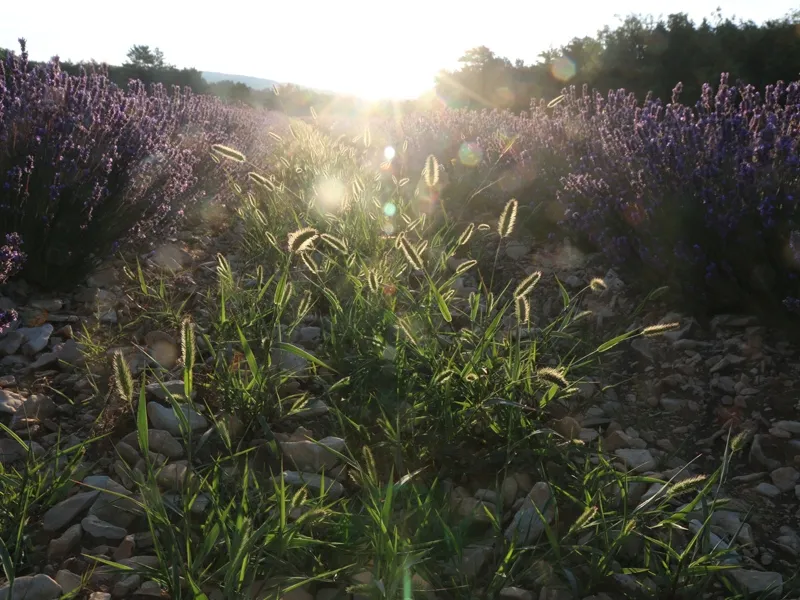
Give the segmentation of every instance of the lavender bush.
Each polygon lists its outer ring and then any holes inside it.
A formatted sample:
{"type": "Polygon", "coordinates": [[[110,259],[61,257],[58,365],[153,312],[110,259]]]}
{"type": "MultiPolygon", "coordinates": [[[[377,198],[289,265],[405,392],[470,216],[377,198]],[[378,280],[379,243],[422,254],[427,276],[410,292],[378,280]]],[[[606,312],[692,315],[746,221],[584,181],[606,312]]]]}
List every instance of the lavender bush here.
{"type": "MultiPolygon", "coordinates": [[[[26,256],[21,250],[22,241],[19,235],[15,233],[6,234],[6,244],[0,247],[0,284],[5,283],[9,278],[17,273],[20,269],[25,260],[26,256]]],[[[0,335],[4,334],[18,318],[17,312],[11,309],[8,310],[0,310],[0,335]]]]}
{"type": "Polygon", "coordinates": [[[592,135],[587,136],[587,153],[573,158],[572,172],[565,178],[560,198],[567,208],[563,225],[625,268],[641,267],[634,272],[652,281],[669,282],[683,290],[684,296],[709,309],[741,307],[743,299],[753,308],[771,308],[780,301],[793,306],[799,262],[794,249],[800,227],[796,205],[800,195],[800,83],[770,85],[762,96],[751,86],[729,85],[724,74],[716,91],[709,85],[704,86],[702,97],[693,108],[679,103],[680,85],[676,86],[671,104],[648,98],[642,105],[622,90],[604,96],[569,93],[564,111],[581,120],[592,135]]]}
{"type": "Polygon", "coordinates": [[[28,61],[24,40],[20,40],[21,55],[11,54],[0,68],[0,231],[17,232],[24,238],[28,255],[23,274],[29,280],[50,287],[73,283],[96,261],[126,242],[155,237],[171,230],[199,200],[221,187],[224,167],[212,161],[208,149],[213,143],[226,143],[256,155],[267,139],[269,120],[263,114],[249,113],[243,109],[225,106],[216,99],[156,86],[149,91],[139,82],[132,81],[126,91],[113,85],[102,72],[70,76],[60,70],[57,58],[42,66],[32,66],[28,61]]]}
{"type": "MultiPolygon", "coordinates": [[[[543,209],[532,218],[541,234],[568,235],[588,248],[604,252],[612,263],[646,285],[668,283],[699,308],[710,309],[773,307],[779,302],[793,310],[800,310],[797,272],[800,267],[800,226],[795,208],[800,195],[800,83],[778,83],[761,94],[749,85],[729,85],[724,74],[718,87],[704,86],[701,99],[692,106],[681,104],[679,84],[669,104],[649,97],[640,103],[623,89],[604,95],[569,88],[554,106],[534,102],[529,113],[520,116],[498,111],[443,110],[408,115],[380,124],[370,123],[374,138],[397,147],[405,143],[408,151],[394,160],[406,176],[418,176],[428,154],[434,154],[450,173],[449,196],[462,203],[476,191],[496,209],[511,196],[523,203],[543,209]]],[[[340,132],[357,133],[357,128],[339,126],[340,132]]]]}

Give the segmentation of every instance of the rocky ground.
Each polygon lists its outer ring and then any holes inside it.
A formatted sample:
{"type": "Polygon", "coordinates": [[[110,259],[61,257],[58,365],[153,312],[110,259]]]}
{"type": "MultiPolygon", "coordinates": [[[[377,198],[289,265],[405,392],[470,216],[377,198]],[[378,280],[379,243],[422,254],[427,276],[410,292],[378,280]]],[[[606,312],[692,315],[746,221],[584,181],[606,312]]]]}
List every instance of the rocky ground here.
{"type": "MultiPolygon", "coordinates": [[[[678,321],[681,327],[659,338],[639,338],[603,364],[595,379],[582,384],[580,397],[563,405],[550,426],[563,436],[602,446],[630,470],[666,478],[714,471],[730,438],[745,431],[748,446],[719,492],[734,501],[714,515],[713,530],[721,545],[734,541],[739,545],[737,580],[753,594],[774,585],[788,597],[800,597],[794,578],[800,551],[800,352],[777,332],[745,316],[717,316],[708,329],[661,306],[629,323],[640,298],[634,297],[624,282],[594,257],[585,257],[563,245],[539,250],[521,241],[505,248],[504,269],[525,273],[540,268],[544,275],[533,314],[542,319],[560,310],[558,291],[549,276],[555,273],[571,291],[584,287],[590,279],[603,274],[608,290],[586,300],[596,334],[618,322],[635,324],[678,321]]],[[[19,310],[23,324],[0,339],[0,419],[39,456],[59,446],[78,445],[99,432],[110,434],[87,451],[83,486],[76,485],[71,495],[41,515],[41,527],[33,542],[41,563],[38,574],[17,578],[13,599],[50,600],[75,589],[92,600],[163,595],[160,585],[137,574],[124,577],[101,565],[94,569],[84,553],[132,566],[152,564],[150,533],[139,518],[135,503],[126,504],[104,490],[131,497],[135,486],[130,471],[141,467],[142,459],[132,418],[113,418],[115,406],[109,382],[112,352],[121,349],[135,376],[147,366],[162,370],[167,387],[183,388],[176,331],[159,330],[155,319],[137,321],[148,307],[136,304],[120,260],[101,267],[73,295],[40,296],[22,284],[7,285],[0,306],[19,310]],[[94,347],[82,335],[84,330],[93,332],[94,347]]],[[[189,302],[214,278],[215,252],[231,255],[230,238],[206,239],[192,235],[169,243],[143,257],[145,270],[171,273],[183,298],[189,302]]],[[[189,465],[177,440],[179,424],[160,383],[148,385],[149,448],[156,461],[169,465],[158,475],[163,494],[170,495],[189,465]]],[[[286,455],[299,468],[288,476],[291,482],[320,485],[311,473],[337,465],[335,455],[308,444],[303,436],[328,409],[319,399],[293,422],[303,428],[277,435],[286,455]]],[[[454,490],[454,500],[468,514],[479,502],[502,503],[515,514],[549,494],[546,483],[536,484],[522,472],[506,479],[496,493],[468,481],[454,490]]],[[[0,433],[0,463],[8,470],[25,458],[25,449],[7,433],[0,433]]],[[[211,416],[187,405],[184,412],[192,428],[200,433],[211,427],[211,416]]],[[[473,547],[458,568],[479,570],[490,550],[473,547]]],[[[312,350],[320,329],[313,322],[298,332],[298,342],[312,350]]],[[[660,484],[634,484],[634,502],[659,492],[660,484]]],[[[534,598],[533,591],[509,588],[500,593],[503,598],[534,598]]],[[[344,440],[328,437],[321,444],[340,452],[344,440]]],[[[567,598],[559,593],[542,588],[540,598],[567,598]]],[[[301,588],[283,597],[307,598],[313,595],[301,588]]],[[[229,415],[225,416],[233,434],[243,426],[229,415]]],[[[346,493],[342,483],[334,482],[330,494],[346,493]]],[[[316,598],[332,596],[318,591],[316,598]]]]}

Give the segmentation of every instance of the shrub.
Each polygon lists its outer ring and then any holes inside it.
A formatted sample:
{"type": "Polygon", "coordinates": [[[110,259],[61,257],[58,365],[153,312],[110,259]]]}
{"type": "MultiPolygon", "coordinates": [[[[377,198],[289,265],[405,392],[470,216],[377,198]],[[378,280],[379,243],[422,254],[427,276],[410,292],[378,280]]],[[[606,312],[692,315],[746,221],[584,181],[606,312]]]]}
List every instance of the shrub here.
{"type": "Polygon", "coordinates": [[[51,287],[72,283],[97,261],[124,243],[154,237],[170,231],[198,200],[215,191],[223,180],[223,167],[212,161],[207,148],[214,143],[228,143],[248,152],[257,148],[255,141],[267,121],[257,114],[248,115],[240,108],[225,107],[218,100],[175,89],[171,93],[156,84],[149,92],[141,82],[132,81],[126,90],[113,85],[102,72],[71,76],[61,71],[57,58],[37,67],[28,62],[24,39],[20,40],[22,51],[19,57],[11,53],[0,67],[0,231],[18,231],[26,243],[28,258],[23,275],[33,282],[51,287]]]}
{"type": "Polygon", "coordinates": [[[607,96],[569,93],[566,110],[580,117],[591,134],[586,137],[587,153],[573,161],[573,171],[565,178],[561,198],[568,210],[562,224],[620,265],[641,267],[635,273],[677,286],[692,302],[711,309],[730,308],[732,299],[738,305],[744,291],[750,301],[764,308],[783,300],[791,304],[799,265],[792,249],[798,226],[796,202],[800,197],[800,83],[770,85],[762,97],[752,86],[729,85],[724,74],[716,92],[706,84],[701,98],[692,108],[677,101],[682,87],[676,86],[671,104],[649,98],[641,105],[622,89],[607,96]]]}
{"type": "MultiPolygon", "coordinates": [[[[21,252],[21,247],[22,241],[17,233],[6,234],[6,244],[0,247],[0,284],[5,283],[8,279],[19,271],[26,258],[25,254],[21,252]]],[[[0,310],[0,335],[6,332],[17,319],[17,313],[12,309],[7,310],[0,310]]]]}

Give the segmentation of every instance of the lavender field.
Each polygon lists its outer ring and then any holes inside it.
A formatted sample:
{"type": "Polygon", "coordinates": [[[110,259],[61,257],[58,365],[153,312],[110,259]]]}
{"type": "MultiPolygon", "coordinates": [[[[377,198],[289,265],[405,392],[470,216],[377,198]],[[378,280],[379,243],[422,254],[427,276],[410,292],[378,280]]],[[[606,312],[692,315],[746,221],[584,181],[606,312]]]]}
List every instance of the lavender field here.
{"type": "Polygon", "coordinates": [[[30,63],[24,42],[0,64],[0,421],[0,600],[75,598],[308,599],[481,598],[558,600],[798,598],[797,560],[800,553],[800,372],[795,329],[800,303],[800,82],[777,81],[763,89],[732,81],[725,72],[690,99],[677,81],[671,99],[565,85],[560,95],[520,113],[440,106],[380,116],[334,114],[320,106],[301,118],[160,84],[118,86],[101,70],[69,75],[57,62],[30,63]]]}

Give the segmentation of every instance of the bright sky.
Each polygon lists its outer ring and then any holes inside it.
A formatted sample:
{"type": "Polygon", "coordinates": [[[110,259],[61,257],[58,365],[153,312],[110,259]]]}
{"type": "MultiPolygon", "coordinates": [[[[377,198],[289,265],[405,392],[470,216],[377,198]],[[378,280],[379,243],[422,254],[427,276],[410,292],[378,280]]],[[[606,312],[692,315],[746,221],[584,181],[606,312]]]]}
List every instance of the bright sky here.
{"type": "Polygon", "coordinates": [[[369,97],[414,97],[433,86],[433,78],[440,68],[452,68],[467,49],[484,44],[501,56],[535,62],[540,51],[567,42],[575,36],[594,35],[599,28],[618,23],[618,17],[649,10],[664,14],[685,12],[698,22],[723,4],[723,15],[759,22],[781,17],[797,7],[797,0],[662,0],[659,4],[630,0],[581,0],[577,2],[514,0],[237,0],[204,2],[180,0],[139,0],[119,3],[106,0],[34,0],[30,2],[7,2],[0,20],[0,47],[17,48],[17,37],[26,37],[32,59],[41,60],[56,54],[70,60],[92,59],[120,65],[132,44],[144,44],[161,48],[167,61],[180,67],[267,78],[369,97]]]}

